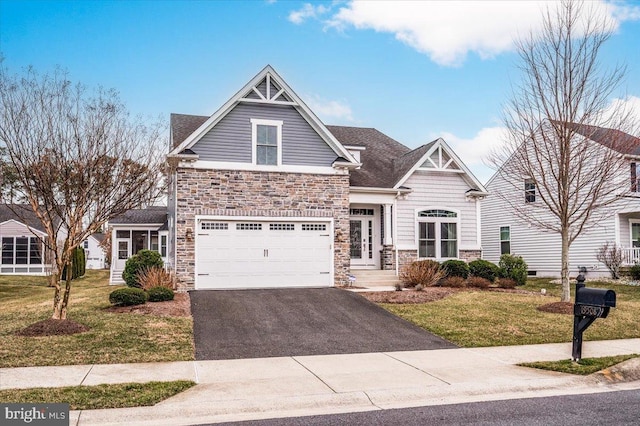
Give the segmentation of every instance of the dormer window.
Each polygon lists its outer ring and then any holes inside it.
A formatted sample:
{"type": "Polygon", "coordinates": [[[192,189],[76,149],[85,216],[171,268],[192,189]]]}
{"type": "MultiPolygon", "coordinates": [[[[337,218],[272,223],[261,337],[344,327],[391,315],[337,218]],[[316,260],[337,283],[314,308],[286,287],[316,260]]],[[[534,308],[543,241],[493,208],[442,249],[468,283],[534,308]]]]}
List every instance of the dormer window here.
{"type": "Polygon", "coordinates": [[[252,137],[253,151],[252,156],[253,164],[260,165],[281,165],[282,161],[282,128],[283,122],[274,120],[251,119],[252,127],[252,137]]]}

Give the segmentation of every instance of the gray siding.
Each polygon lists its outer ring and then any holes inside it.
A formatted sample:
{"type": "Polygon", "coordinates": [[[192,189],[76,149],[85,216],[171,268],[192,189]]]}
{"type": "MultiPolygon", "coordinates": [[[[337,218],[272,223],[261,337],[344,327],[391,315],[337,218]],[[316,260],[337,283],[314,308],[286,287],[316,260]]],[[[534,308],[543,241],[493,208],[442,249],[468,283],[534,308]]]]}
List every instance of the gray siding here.
{"type": "Polygon", "coordinates": [[[195,152],[200,155],[200,160],[246,163],[251,163],[252,151],[252,134],[251,119],[283,120],[282,134],[282,159],[283,165],[326,166],[331,166],[337,155],[324,141],[298,112],[293,106],[264,105],[260,104],[239,104],[191,148],[195,152]]]}
{"type": "Polygon", "coordinates": [[[24,224],[14,221],[8,221],[0,225],[0,236],[11,237],[34,236],[33,232],[24,224]]]}

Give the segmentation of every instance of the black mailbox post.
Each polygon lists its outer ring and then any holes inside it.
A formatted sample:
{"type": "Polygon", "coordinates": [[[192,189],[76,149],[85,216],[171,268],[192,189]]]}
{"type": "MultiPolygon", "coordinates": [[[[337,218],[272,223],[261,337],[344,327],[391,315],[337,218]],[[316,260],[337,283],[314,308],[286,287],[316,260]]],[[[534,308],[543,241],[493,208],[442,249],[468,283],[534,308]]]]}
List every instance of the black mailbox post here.
{"type": "Polygon", "coordinates": [[[585,278],[581,273],[576,280],[576,285],[574,311],[573,346],[572,351],[572,359],[578,362],[581,358],[583,332],[598,318],[607,318],[610,308],[616,307],[616,295],[613,290],[590,288],[585,287],[585,278]]]}

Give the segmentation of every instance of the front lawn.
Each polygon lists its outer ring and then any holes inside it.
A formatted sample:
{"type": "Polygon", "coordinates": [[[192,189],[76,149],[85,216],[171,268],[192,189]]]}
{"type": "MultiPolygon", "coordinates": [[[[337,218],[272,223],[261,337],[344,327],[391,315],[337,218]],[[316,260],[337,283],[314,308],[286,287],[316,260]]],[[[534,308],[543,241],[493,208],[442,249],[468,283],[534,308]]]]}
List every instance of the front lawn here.
{"type": "Polygon", "coordinates": [[[37,337],[15,336],[16,332],[35,322],[50,318],[52,311],[53,289],[46,286],[46,277],[0,275],[0,367],[36,366],[105,363],[123,363],[194,360],[192,321],[190,317],[176,317],[107,312],[109,293],[118,287],[108,285],[109,272],[88,270],[85,276],[74,281],[71,291],[68,318],[90,327],[89,331],[73,335],[37,337]]]}
{"type": "MultiPolygon", "coordinates": [[[[517,289],[528,290],[533,294],[500,293],[480,290],[471,290],[455,293],[441,300],[433,302],[417,304],[400,304],[380,303],[384,308],[401,317],[462,347],[473,347],[572,342],[573,315],[540,312],[536,307],[560,300],[561,284],[551,284],[549,279],[533,279],[517,289]],[[546,297],[540,294],[542,288],[546,289],[546,297]]],[[[607,319],[599,319],[584,332],[584,340],[604,340],[640,337],[638,318],[640,314],[640,287],[607,283],[587,282],[587,286],[613,289],[617,295],[617,307],[612,309],[607,319]]]]}
{"type": "Polygon", "coordinates": [[[92,386],[76,386],[57,388],[12,389],[0,391],[0,401],[7,403],[70,403],[70,410],[82,410],[120,408],[144,406],[151,406],[188,389],[197,383],[190,381],[173,381],[171,382],[162,382],[107,384],[92,386]]]}

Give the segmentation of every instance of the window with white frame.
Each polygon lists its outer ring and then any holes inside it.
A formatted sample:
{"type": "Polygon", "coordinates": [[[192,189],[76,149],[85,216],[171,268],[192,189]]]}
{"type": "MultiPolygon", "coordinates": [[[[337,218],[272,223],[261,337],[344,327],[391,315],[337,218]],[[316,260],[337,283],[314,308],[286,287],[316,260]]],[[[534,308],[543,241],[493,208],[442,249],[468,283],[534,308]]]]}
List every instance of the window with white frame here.
{"type": "Polygon", "coordinates": [[[631,246],[634,248],[640,248],[640,222],[632,222],[630,223],[631,227],[631,246]]]}
{"type": "Polygon", "coordinates": [[[253,159],[253,163],[257,165],[280,165],[282,161],[282,154],[281,150],[282,142],[282,121],[271,120],[251,119],[252,127],[253,159]]]}
{"type": "Polygon", "coordinates": [[[20,265],[37,265],[42,264],[42,243],[35,237],[2,237],[1,258],[2,265],[9,265],[13,264],[20,265]]]}
{"type": "Polygon", "coordinates": [[[501,255],[504,254],[510,254],[510,226],[503,226],[501,227],[500,228],[500,251],[501,255]]]}
{"type": "Polygon", "coordinates": [[[534,180],[532,179],[525,179],[524,183],[525,201],[526,203],[530,203],[535,202],[536,198],[536,185],[534,180]]]}
{"type": "Polygon", "coordinates": [[[634,162],[633,162],[629,165],[631,165],[631,189],[630,187],[631,192],[640,192],[640,187],[639,183],[640,177],[640,163],[634,162]]]}
{"type": "Polygon", "coordinates": [[[458,216],[456,212],[440,209],[432,209],[418,212],[418,252],[420,258],[458,258],[458,216]]]}

